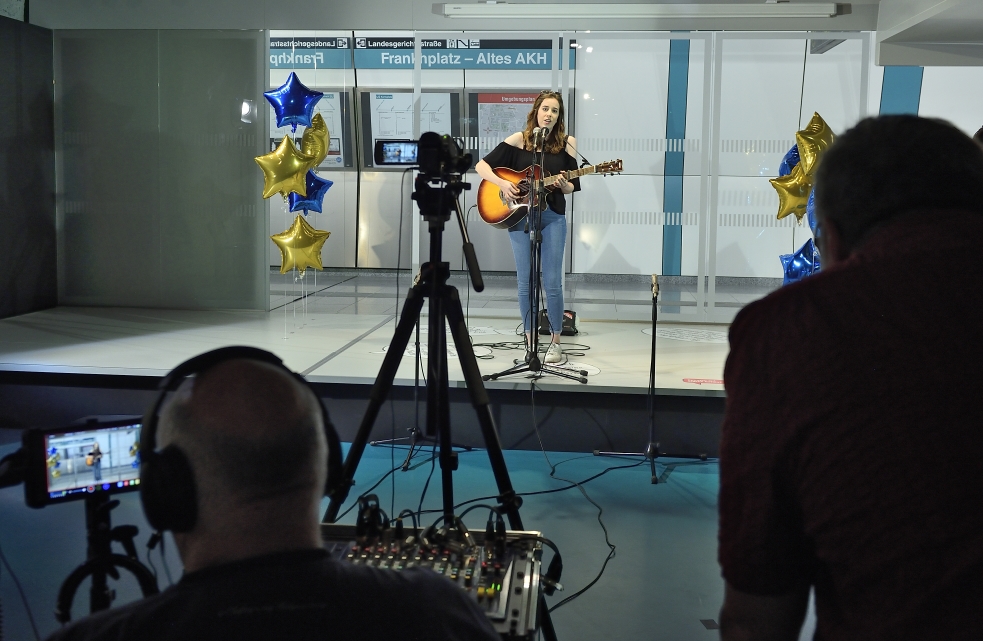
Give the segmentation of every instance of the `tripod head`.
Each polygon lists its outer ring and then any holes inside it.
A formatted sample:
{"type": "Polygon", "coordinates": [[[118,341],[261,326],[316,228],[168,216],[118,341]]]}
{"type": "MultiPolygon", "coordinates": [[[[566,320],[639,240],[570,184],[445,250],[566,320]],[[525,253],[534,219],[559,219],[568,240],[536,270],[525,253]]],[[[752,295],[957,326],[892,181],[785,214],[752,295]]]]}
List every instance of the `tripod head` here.
{"type": "Polygon", "coordinates": [[[415,190],[412,197],[416,200],[425,219],[429,221],[439,220],[444,221],[449,219],[452,203],[456,203],[462,191],[470,189],[470,184],[462,181],[462,173],[471,168],[472,156],[463,152],[451,136],[427,132],[422,135],[418,144],[418,154],[419,174],[415,182],[415,190]]]}
{"type": "Polygon", "coordinates": [[[451,136],[427,132],[421,136],[418,147],[419,174],[416,179],[412,198],[418,202],[422,216],[429,222],[430,236],[430,265],[435,268],[442,263],[442,235],[444,224],[450,217],[452,211],[456,211],[463,242],[463,251],[475,291],[481,292],[484,286],[473,245],[470,241],[459,201],[460,193],[471,188],[470,184],[462,180],[462,173],[471,168],[472,154],[464,154],[451,136]]]}

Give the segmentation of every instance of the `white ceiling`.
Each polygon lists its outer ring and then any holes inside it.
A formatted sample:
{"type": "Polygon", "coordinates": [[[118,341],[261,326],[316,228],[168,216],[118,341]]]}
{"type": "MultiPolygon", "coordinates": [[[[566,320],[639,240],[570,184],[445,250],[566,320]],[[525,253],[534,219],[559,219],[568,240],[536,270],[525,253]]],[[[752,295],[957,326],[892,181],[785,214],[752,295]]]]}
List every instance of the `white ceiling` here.
{"type": "MultiPolygon", "coordinates": [[[[204,3],[181,0],[31,0],[31,22],[52,29],[293,29],[459,31],[587,31],[663,31],[667,30],[714,31],[877,31],[876,61],[880,64],[943,65],[983,65],[983,0],[856,0],[838,3],[838,16],[827,18],[720,19],[708,18],[686,19],[563,18],[562,12],[547,21],[485,18],[472,20],[448,18],[434,11],[434,0],[331,0],[325,4],[306,0],[210,0],[204,3]]],[[[765,0],[646,0],[658,4],[759,4],[765,0]]],[[[566,0],[596,4],[639,1],[635,0],[566,0]]],[[[559,0],[507,0],[516,3],[555,3],[559,0]]],[[[0,0],[5,6],[20,0],[0,0]]],[[[790,0],[795,4],[811,0],[790,0]]]]}
{"type": "Polygon", "coordinates": [[[877,29],[877,64],[898,64],[955,66],[960,65],[983,66],[983,0],[881,0],[879,5],[877,29]]]}

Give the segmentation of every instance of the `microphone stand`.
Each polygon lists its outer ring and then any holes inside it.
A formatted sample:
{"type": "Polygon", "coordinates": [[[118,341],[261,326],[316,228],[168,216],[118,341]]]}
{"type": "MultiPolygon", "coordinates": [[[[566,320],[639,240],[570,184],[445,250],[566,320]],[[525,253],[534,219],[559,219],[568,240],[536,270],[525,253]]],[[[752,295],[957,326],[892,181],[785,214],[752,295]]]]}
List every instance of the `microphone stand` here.
{"type": "Polygon", "coordinates": [[[696,459],[706,461],[708,457],[706,453],[668,453],[660,450],[660,443],[656,440],[655,413],[656,367],[656,348],[659,286],[657,274],[652,274],[652,330],[651,353],[647,394],[647,407],[649,414],[649,427],[648,442],[644,451],[640,452],[605,452],[594,449],[593,456],[616,457],[641,457],[649,461],[651,473],[651,485],[660,483],[656,470],[656,459],[660,457],[696,459]]]}
{"type": "Polygon", "coordinates": [[[531,371],[534,377],[549,374],[586,384],[588,371],[584,370],[577,372],[544,364],[538,354],[539,345],[540,279],[542,263],[542,244],[541,217],[547,194],[545,187],[544,165],[545,159],[545,141],[549,131],[542,127],[535,135],[534,141],[535,151],[539,154],[536,165],[531,168],[530,185],[530,205],[526,220],[526,230],[530,236],[530,266],[529,275],[531,330],[527,354],[524,361],[516,361],[514,366],[500,372],[483,376],[482,381],[495,380],[505,376],[531,371]]]}

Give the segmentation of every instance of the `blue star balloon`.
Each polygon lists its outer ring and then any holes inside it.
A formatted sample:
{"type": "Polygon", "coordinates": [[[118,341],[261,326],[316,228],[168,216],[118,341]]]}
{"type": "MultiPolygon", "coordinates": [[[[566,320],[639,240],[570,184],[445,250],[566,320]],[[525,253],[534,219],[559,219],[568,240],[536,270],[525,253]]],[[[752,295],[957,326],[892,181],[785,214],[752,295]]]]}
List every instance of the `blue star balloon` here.
{"type": "Polygon", "coordinates": [[[808,223],[813,233],[814,238],[818,241],[817,223],[815,211],[815,191],[814,187],[810,192],[806,208],[806,212],[808,223]]]}
{"type": "Polygon", "coordinates": [[[296,131],[297,125],[310,126],[316,104],[322,97],[324,93],[308,89],[297,77],[292,71],[285,84],[274,91],[264,93],[264,97],[268,100],[276,112],[277,126],[284,127],[288,124],[292,126],[292,131],[296,131]]]}
{"type": "Polygon", "coordinates": [[[780,256],[784,274],[783,286],[799,281],[815,273],[820,271],[820,255],[814,244],[813,239],[809,238],[800,249],[793,254],[780,256]]]}
{"type": "Polygon", "coordinates": [[[307,196],[305,197],[295,192],[289,193],[289,203],[291,212],[303,210],[305,217],[309,210],[321,213],[324,195],[333,184],[330,180],[320,178],[314,172],[309,170],[306,175],[306,188],[307,196]]]}
{"type": "Polygon", "coordinates": [[[793,147],[786,153],[781,162],[778,170],[779,176],[786,176],[790,174],[794,168],[800,161],[800,157],[797,145],[793,145],[793,147]]]}

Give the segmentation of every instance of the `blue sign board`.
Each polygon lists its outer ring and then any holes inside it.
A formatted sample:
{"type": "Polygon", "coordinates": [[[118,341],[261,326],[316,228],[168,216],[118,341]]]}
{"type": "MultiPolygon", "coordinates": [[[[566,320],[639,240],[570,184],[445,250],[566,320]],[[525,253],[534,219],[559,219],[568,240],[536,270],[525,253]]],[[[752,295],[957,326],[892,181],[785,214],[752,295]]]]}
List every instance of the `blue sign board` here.
{"type": "Polygon", "coordinates": [[[270,69],[352,69],[351,38],[345,37],[312,37],[307,38],[303,37],[270,37],[270,69]]]}
{"type": "MultiPolygon", "coordinates": [[[[345,69],[354,67],[364,69],[414,69],[415,41],[413,37],[298,37],[270,37],[270,69],[345,69]]],[[[421,69],[481,69],[552,70],[552,40],[490,39],[460,38],[424,39],[421,43],[421,69]]],[[[575,67],[576,49],[570,43],[568,62],[571,69],[575,67]]]]}
{"type": "MultiPolygon", "coordinates": [[[[525,40],[479,39],[463,38],[425,39],[421,42],[421,69],[497,69],[552,70],[552,40],[525,40]]],[[[356,37],[355,41],[354,58],[356,68],[373,69],[414,69],[414,38],[356,37]]],[[[570,48],[569,59],[570,68],[575,68],[575,49],[570,48]]]]}

